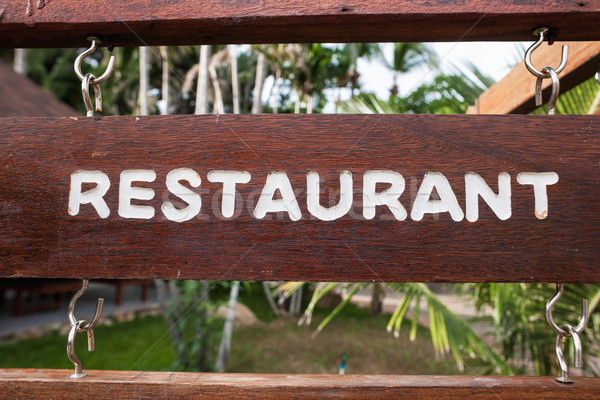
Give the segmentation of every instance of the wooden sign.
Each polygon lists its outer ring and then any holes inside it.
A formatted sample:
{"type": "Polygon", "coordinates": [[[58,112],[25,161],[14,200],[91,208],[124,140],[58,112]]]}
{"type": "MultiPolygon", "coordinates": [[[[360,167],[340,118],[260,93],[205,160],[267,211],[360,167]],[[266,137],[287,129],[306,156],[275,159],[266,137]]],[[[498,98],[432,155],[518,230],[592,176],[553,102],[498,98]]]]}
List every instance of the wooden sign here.
{"type": "Polygon", "coordinates": [[[271,1],[237,1],[205,0],[201,4],[194,0],[149,1],[143,0],[90,0],[86,1],[48,0],[23,0],[19,1],[4,1],[0,6],[0,47],[88,47],[86,36],[93,35],[116,46],[130,46],[200,44],[316,42],[338,42],[483,41],[533,41],[532,30],[542,26],[550,27],[557,33],[559,40],[600,40],[600,0],[409,0],[399,1],[377,0],[332,0],[310,1],[285,0],[271,1]]]}
{"type": "Polygon", "coordinates": [[[304,115],[254,116],[195,116],[1,119],[0,126],[0,277],[148,278],[250,280],[378,281],[448,281],[599,282],[600,238],[600,118],[589,116],[304,115]]]}

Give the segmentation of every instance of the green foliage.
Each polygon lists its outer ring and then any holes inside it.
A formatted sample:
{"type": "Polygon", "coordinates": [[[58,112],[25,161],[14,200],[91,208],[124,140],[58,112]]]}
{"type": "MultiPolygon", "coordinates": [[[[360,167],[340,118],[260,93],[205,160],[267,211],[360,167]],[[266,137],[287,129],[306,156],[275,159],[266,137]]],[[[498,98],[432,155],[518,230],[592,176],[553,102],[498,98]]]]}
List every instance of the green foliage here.
{"type": "MultiPolygon", "coordinates": [[[[100,324],[94,328],[96,350],[90,353],[87,348],[87,338],[85,333],[79,333],[75,340],[75,352],[82,363],[84,369],[135,370],[149,371],[156,370],[168,370],[174,361],[175,355],[166,332],[167,328],[161,316],[148,316],[125,322],[116,322],[110,325],[100,324]]],[[[55,331],[40,338],[0,343],[0,368],[39,368],[72,369],[73,365],[68,359],[65,349],[67,337],[55,331]]]]}
{"type": "Polygon", "coordinates": [[[441,74],[436,76],[432,82],[421,85],[408,95],[404,97],[392,95],[387,102],[377,99],[374,95],[368,94],[360,95],[344,104],[343,111],[351,113],[413,113],[426,114],[430,113],[441,114],[464,114],[468,106],[473,105],[478,96],[494,83],[493,79],[485,75],[474,66],[470,66],[467,70],[456,70],[455,74],[447,75],[441,74]]]}
{"type": "MultiPolygon", "coordinates": [[[[561,114],[580,115],[591,114],[600,111],[600,86],[593,77],[566,92],[559,95],[555,109],[556,114],[561,114]]],[[[547,114],[547,105],[543,106],[538,108],[532,113],[537,114],[547,114]]],[[[549,100],[545,98],[544,101],[549,100]]]]}
{"type": "Polygon", "coordinates": [[[390,69],[398,73],[404,73],[418,66],[426,64],[432,67],[437,67],[439,63],[437,53],[426,44],[411,42],[404,42],[402,43],[394,43],[393,60],[387,64],[390,69]]]}
{"type": "MultiPolygon", "coordinates": [[[[315,337],[310,327],[299,326],[292,320],[285,318],[266,324],[260,324],[235,330],[228,367],[231,372],[277,373],[322,373],[337,374],[343,353],[347,355],[346,373],[357,374],[457,374],[453,359],[449,356],[436,359],[430,344],[428,331],[420,326],[414,342],[398,341],[384,331],[387,316],[374,316],[367,310],[362,309],[353,304],[348,304],[328,325],[326,329],[315,337]]],[[[484,371],[478,360],[472,360],[467,374],[478,374],[484,371]]],[[[329,311],[317,308],[314,314],[314,320],[318,325],[329,311]]]]}
{"type": "Polygon", "coordinates": [[[348,68],[350,67],[350,62],[343,50],[338,47],[319,44],[288,44],[284,45],[274,45],[254,46],[257,50],[263,52],[267,58],[271,71],[279,70],[282,78],[282,86],[280,90],[283,94],[280,99],[281,105],[281,112],[292,112],[295,107],[289,100],[297,101],[290,96],[290,92],[295,92],[300,101],[307,100],[310,96],[314,103],[314,112],[320,112],[325,105],[326,101],[323,91],[328,88],[338,87],[344,84],[348,68]]]}
{"type": "MultiPolygon", "coordinates": [[[[476,334],[468,323],[450,311],[431,291],[426,284],[419,283],[386,283],[387,286],[398,293],[402,293],[402,298],[389,320],[387,327],[388,332],[393,332],[395,337],[399,337],[403,321],[412,310],[411,327],[409,337],[412,342],[416,339],[418,326],[422,321],[420,317],[420,301],[425,301],[427,308],[428,326],[436,356],[441,358],[450,353],[454,358],[459,371],[464,371],[465,357],[477,357],[485,361],[489,366],[488,373],[499,373],[506,374],[512,372],[501,356],[500,356],[476,334]]],[[[317,328],[315,334],[319,332],[339,314],[359,290],[367,288],[371,283],[318,283],[308,306],[299,324],[310,324],[316,305],[321,298],[335,290],[346,294],[346,298],[326,316],[317,328]]]]}
{"type": "MultiPolygon", "coordinates": [[[[525,369],[529,362],[533,361],[536,374],[541,375],[559,374],[555,360],[554,340],[556,336],[546,321],[544,311],[545,304],[551,298],[555,291],[554,285],[542,284],[507,283],[462,284],[462,289],[474,296],[477,307],[490,306],[494,309],[494,324],[497,337],[502,344],[502,353],[506,359],[510,361],[515,369],[525,369]]],[[[587,353],[600,357],[600,314],[596,312],[600,298],[600,288],[596,285],[566,285],[563,296],[555,306],[553,316],[559,325],[566,324],[577,325],[581,316],[581,299],[589,299],[590,322],[581,337],[587,353]]],[[[587,363],[586,368],[588,373],[599,374],[593,364],[587,363]]],[[[566,356],[572,360],[573,350],[570,342],[566,356]]]]}
{"type": "Polygon", "coordinates": [[[215,353],[218,347],[224,320],[216,314],[216,310],[222,301],[211,299],[209,292],[216,285],[214,282],[185,280],[186,281],[170,281],[171,296],[166,305],[162,298],[164,316],[169,328],[172,344],[177,355],[173,369],[188,371],[214,371],[215,353]]]}

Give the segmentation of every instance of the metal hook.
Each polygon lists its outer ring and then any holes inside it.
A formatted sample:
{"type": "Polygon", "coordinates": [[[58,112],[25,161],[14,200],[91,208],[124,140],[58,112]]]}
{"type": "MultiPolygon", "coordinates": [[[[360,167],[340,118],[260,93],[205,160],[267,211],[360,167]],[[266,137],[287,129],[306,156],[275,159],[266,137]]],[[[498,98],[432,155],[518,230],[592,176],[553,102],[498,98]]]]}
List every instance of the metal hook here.
{"type": "Polygon", "coordinates": [[[87,376],[87,374],[82,372],[82,366],[81,362],[74,352],[74,342],[77,332],[81,329],[81,325],[86,321],[81,320],[76,322],[76,324],[72,326],[68,336],[67,349],[67,354],[70,361],[74,364],[75,368],[75,373],[69,376],[74,379],[81,378],[87,376]]]}
{"type": "MultiPolygon", "coordinates": [[[[82,72],[81,67],[83,59],[93,53],[96,49],[98,44],[102,43],[98,38],[94,37],[87,37],[92,43],[90,48],[86,50],[77,57],[74,64],[75,72],[80,80],[83,81],[85,76],[82,72]]],[[[108,63],[107,68],[103,74],[97,78],[94,78],[95,83],[101,83],[109,77],[113,71],[115,62],[115,58],[114,55],[111,55],[108,63]]]]}
{"type": "MultiPolygon", "coordinates": [[[[549,78],[550,76],[542,71],[537,70],[533,65],[531,60],[531,56],[534,50],[535,50],[542,44],[545,39],[545,34],[550,30],[546,27],[537,29],[532,33],[535,35],[539,35],[539,39],[531,46],[527,50],[525,54],[524,62],[526,67],[529,71],[531,73],[538,78],[549,78]]],[[[567,63],[568,59],[568,45],[562,45],[562,52],[560,64],[554,70],[557,74],[563,71],[567,63]]]]}
{"type": "Polygon", "coordinates": [[[92,73],[82,74],[81,66],[83,59],[95,51],[97,47],[97,43],[100,43],[99,39],[93,37],[87,38],[92,41],[91,47],[79,55],[76,59],[74,65],[75,73],[82,82],[82,94],[87,113],[86,112],[87,117],[92,117],[94,114],[94,109],[92,108],[92,104],[89,93],[89,88],[90,84],[93,85],[95,96],[96,112],[102,112],[102,98],[100,88],[98,84],[102,82],[108,78],[114,69],[115,58],[112,54],[109,60],[107,68],[101,76],[97,78],[92,73]]]}
{"type": "Polygon", "coordinates": [[[68,357],[75,367],[75,373],[70,376],[72,378],[80,378],[88,375],[82,372],[82,365],[74,351],[74,342],[76,334],[80,332],[86,332],[88,337],[88,351],[95,351],[95,343],[93,329],[98,322],[102,311],[104,299],[99,297],[97,300],[96,307],[92,321],[86,325],[84,320],[77,320],[74,315],[74,309],[77,301],[87,289],[89,281],[83,278],[81,289],[74,295],[69,304],[68,311],[68,315],[71,325],[71,329],[69,333],[67,344],[67,353],[68,357]]]}
{"type": "MultiPolygon", "coordinates": [[[[78,321],[74,315],[74,310],[77,300],[84,294],[88,287],[89,281],[86,279],[82,279],[82,286],[80,290],[74,295],[69,304],[68,311],[68,316],[72,327],[78,323],[78,321]]],[[[102,311],[104,299],[102,298],[97,298],[96,308],[91,322],[81,327],[78,332],[86,331],[93,328],[98,322],[102,311]]]]}
{"type": "MultiPolygon", "coordinates": [[[[558,97],[560,90],[560,82],[558,76],[556,72],[553,68],[549,67],[544,67],[542,70],[543,72],[548,73],[552,81],[552,89],[550,98],[548,104],[548,115],[555,115],[555,108],[558,97]]],[[[540,106],[543,104],[542,93],[542,84],[543,78],[536,78],[535,95],[535,100],[536,106],[540,106]]]]}
{"type": "MultiPolygon", "coordinates": [[[[555,293],[548,302],[546,306],[546,318],[551,328],[559,335],[563,337],[572,337],[571,333],[563,329],[556,324],[553,318],[552,312],[555,305],[562,296],[564,289],[564,284],[556,284],[556,291],[555,293]]],[[[578,335],[581,334],[588,322],[589,317],[588,312],[588,301],[583,298],[581,310],[582,316],[578,324],[575,328],[575,331],[578,335]]]]}
{"type": "Polygon", "coordinates": [[[598,66],[598,71],[596,72],[594,77],[597,83],[600,84],[600,63],[598,66]]]}
{"type": "MultiPolygon", "coordinates": [[[[562,346],[563,336],[558,333],[555,344],[556,348],[556,352],[559,362],[561,369],[561,377],[557,377],[556,380],[562,383],[574,383],[568,376],[568,367],[562,350],[562,346]]],[[[562,328],[567,330],[570,334],[573,339],[574,346],[575,352],[575,368],[581,368],[583,364],[582,355],[582,343],[579,335],[575,328],[570,325],[563,325],[562,328]]]]}
{"type": "Polygon", "coordinates": [[[94,89],[95,99],[95,112],[102,112],[102,97],[100,88],[96,81],[95,77],[92,73],[87,73],[84,78],[82,82],[82,94],[86,108],[86,113],[87,117],[92,117],[94,114],[94,110],[90,96],[89,89],[89,85],[92,84],[94,89]]]}

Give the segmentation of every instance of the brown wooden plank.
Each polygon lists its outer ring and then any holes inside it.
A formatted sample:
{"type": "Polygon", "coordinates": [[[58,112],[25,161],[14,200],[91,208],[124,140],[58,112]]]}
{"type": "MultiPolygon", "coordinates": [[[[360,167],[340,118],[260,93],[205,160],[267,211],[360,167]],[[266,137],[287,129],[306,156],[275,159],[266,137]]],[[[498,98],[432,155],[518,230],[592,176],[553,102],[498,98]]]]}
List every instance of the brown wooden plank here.
{"type": "Polygon", "coordinates": [[[321,399],[325,398],[370,399],[408,398],[413,399],[451,399],[458,398],[481,399],[544,399],[560,397],[579,399],[597,399],[600,395],[600,378],[574,378],[575,384],[560,384],[552,377],[476,376],[317,375],[251,374],[233,374],[118,371],[86,371],[89,376],[79,379],[68,378],[72,371],[66,370],[0,369],[0,389],[7,398],[16,399],[57,398],[64,399],[99,398],[106,399],[143,398],[194,399],[198,398],[215,399],[321,399]]]}
{"type": "Polygon", "coordinates": [[[560,40],[600,40],[600,2],[596,0],[562,0],[556,1],[534,0],[418,0],[402,1],[372,0],[325,0],[317,2],[306,2],[295,0],[271,1],[233,1],[207,0],[200,5],[195,0],[153,1],[92,0],[84,2],[70,0],[4,1],[0,6],[0,45],[4,47],[84,47],[86,35],[94,34],[118,46],[144,45],[310,42],[448,41],[505,41],[530,40],[532,30],[543,25],[558,30],[560,40]]]}
{"type": "MultiPolygon", "coordinates": [[[[600,155],[600,117],[594,116],[339,115],[183,116],[0,119],[0,201],[0,277],[163,278],[249,280],[370,281],[448,281],[600,282],[597,262],[600,256],[600,177],[596,172],[600,155]],[[502,221],[480,198],[478,221],[454,220],[448,212],[426,214],[421,221],[411,215],[425,173],[443,173],[457,198],[457,207],[465,211],[465,174],[476,171],[496,193],[499,173],[510,174],[512,217],[502,221]],[[370,170],[390,170],[403,175],[407,187],[399,198],[409,217],[398,221],[387,206],[378,206],[374,219],[366,220],[363,215],[363,173],[370,170]],[[167,191],[166,174],[177,168],[191,168],[203,179],[198,192],[203,203],[199,214],[187,222],[171,222],[160,209],[165,201],[173,201],[178,209],[188,205],[167,191]],[[111,215],[102,219],[93,204],[82,204],[76,216],[68,213],[71,174],[78,170],[101,171],[111,183],[104,199],[111,215]],[[155,190],[153,200],[131,200],[156,212],[150,219],[123,218],[119,211],[120,176],[124,170],[155,170],[155,182],[133,184],[155,190]],[[295,192],[302,219],[293,221],[294,212],[267,213],[263,219],[253,215],[269,173],[283,170],[295,192]],[[341,171],[351,171],[353,187],[352,208],[337,220],[326,221],[313,217],[307,208],[307,172],[316,171],[321,177],[321,204],[327,208],[338,203],[341,171]],[[248,171],[252,181],[237,185],[236,211],[231,219],[221,216],[223,183],[209,182],[206,175],[213,170],[248,171]],[[557,172],[559,183],[547,186],[549,213],[545,219],[536,218],[534,188],[516,182],[517,174],[527,172],[557,172]]],[[[84,192],[95,186],[91,183],[81,186],[84,192]]],[[[390,184],[377,184],[378,192],[390,184]]]]}
{"type": "MultiPolygon", "coordinates": [[[[489,114],[529,113],[535,109],[534,90],[536,79],[526,68],[523,61],[515,66],[507,76],[492,86],[477,99],[473,113],[489,114]]],[[[561,54],[561,45],[569,45],[569,57],[567,65],[560,75],[561,94],[590,78],[597,72],[600,65],[600,41],[598,42],[557,42],[552,46],[544,45],[532,53],[532,63],[539,70],[547,65],[555,67],[559,65],[561,54]]],[[[545,104],[549,100],[551,88],[550,79],[544,79],[543,84],[543,97],[545,104]]]]}
{"type": "Polygon", "coordinates": [[[52,94],[45,90],[38,84],[26,77],[15,72],[12,66],[0,60],[0,95],[0,117],[21,117],[56,116],[76,116],[80,114],[77,111],[68,105],[64,103],[52,94]]]}

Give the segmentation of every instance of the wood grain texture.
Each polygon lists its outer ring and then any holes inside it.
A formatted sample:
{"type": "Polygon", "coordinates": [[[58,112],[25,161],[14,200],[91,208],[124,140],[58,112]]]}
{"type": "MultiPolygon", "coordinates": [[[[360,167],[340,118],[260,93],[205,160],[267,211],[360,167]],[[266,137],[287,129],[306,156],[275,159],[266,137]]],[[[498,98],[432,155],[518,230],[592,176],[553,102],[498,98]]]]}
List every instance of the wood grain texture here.
{"type": "MultiPolygon", "coordinates": [[[[523,62],[519,62],[506,77],[492,86],[476,100],[474,112],[480,114],[508,114],[512,113],[525,114],[533,111],[536,107],[534,99],[536,77],[527,70],[523,62]]],[[[544,45],[532,53],[532,63],[539,70],[548,65],[554,67],[559,66],[561,54],[561,48],[564,44],[569,46],[569,57],[567,65],[561,74],[559,74],[561,91],[563,93],[590,78],[597,72],[600,64],[600,41],[596,42],[557,42],[552,46],[544,45]]],[[[551,90],[550,79],[544,79],[543,84],[543,99],[546,105],[549,99],[551,90]]]]}
{"type": "Polygon", "coordinates": [[[67,400],[84,398],[121,399],[127,398],[144,399],[164,398],[169,399],[309,399],[337,398],[352,399],[383,399],[398,398],[421,399],[453,399],[458,398],[481,399],[544,399],[560,397],[578,399],[597,399],[600,395],[600,378],[574,378],[576,383],[567,385],[559,383],[552,377],[466,376],[319,375],[239,374],[190,373],[178,372],[100,371],[86,371],[89,376],[76,380],[68,378],[72,371],[66,370],[0,369],[0,389],[7,398],[15,399],[58,398],[67,400]]]}
{"type": "Polygon", "coordinates": [[[182,116],[0,119],[0,149],[0,277],[141,278],[251,280],[481,282],[600,282],[599,261],[600,213],[600,118],[596,116],[328,115],[182,116]],[[476,171],[496,193],[499,172],[510,173],[512,193],[512,217],[502,222],[481,199],[479,221],[453,221],[446,212],[415,221],[410,218],[412,204],[425,172],[440,172],[446,176],[463,211],[465,207],[465,172],[476,171]],[[398,222],[386,207],[378,207],[375,219],[365,220],[362,215],[362,178],[366,170],[393,170],[402,174],[407,186],[400,199],[410,217],[398,222]],[[167,220],[160,210],[165,199],[186,207],[166,190],[165,177],[170,170],[189,167],[201,175],[202,213],[190,221],[178,223],[167,220]],[[148,220],[122,218],[117,214],[120,171],[131,169],[152,169],[158,175],[153,183],[137,183],[155,190],[154,199],[132,203],[153,206],[157,215],[148,220]],[[111,185],[105,198],[111,214],[102,220],[90,204],[83,204],[77,216],[67,214],[71,173],[78,170],[100,170],[109,176],[111,185]],[[265,219],[256,219],[252,212],[269,172],[285,170],[295,191],[303,219],[293,222],[286,213],[269,213],[265,219]],[[334,221],[322,221],[310,216],[306,203],[306,174],[311,170],[321,174],[321,205],[337,205],[340,173],[343,169],[353,173],[354,197],[351,212],[334,221]],[[249,171],[253,177],[249,183],[236,186],[239,192],[235,217],[227,219],[220,214],[222,183],[211,183],[205,178],[210,170],[249,171]],[[546,219],[535,218],[533,187],[516,183],[519,172],[551,172],[559,174],[558,184],[548,186],[549,214],[546,219]]]}
{"type": "Polygon", "coordinates": [[[0,60],[0,95],[0,117],[32,117],[55,116],[76,116],[80,114],[77,111],[68,105],[60,101],[56,97],[28,78],[17,73],[13,70],[12,66],[0,60]]]}
{"type": "Polygon", "coordinates": [[[412,0],[400,1],[374,0],[328,0],[308,2],[293,0],[208,0],[201,3],[191,0],[152,1],[92,0],[84,2],[71,0],[33,1],[17,1],[1,0],[0,47],[87,47],[86,36],[92,34],[118,46],[197,44],[315,42],[445,41],[503,41],[532,40],[531,32],[537,27],[545,26],[558,30],[559,40],[600,40],[600,0],[412,0]]]}

